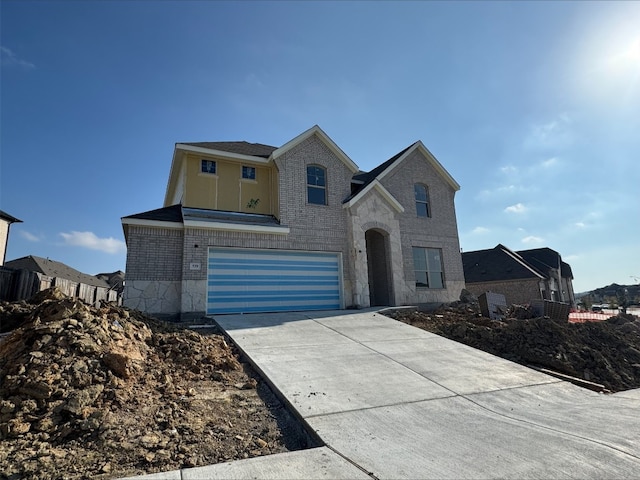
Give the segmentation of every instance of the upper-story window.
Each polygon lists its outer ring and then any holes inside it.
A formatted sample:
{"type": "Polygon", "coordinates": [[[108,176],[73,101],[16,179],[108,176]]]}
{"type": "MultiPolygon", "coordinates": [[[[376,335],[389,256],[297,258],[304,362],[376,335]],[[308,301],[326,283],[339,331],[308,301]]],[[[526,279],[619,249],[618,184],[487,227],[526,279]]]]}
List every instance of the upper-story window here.
{"type": "Polygon", "coordinates": [[[205,159],[201,160],[201,172],[203,173],[216,174],[216,162],[211,160],[203,160],[205,159]]]}
{"type": "Polygon", "coordinates": [[[307,168],[307,193],[308,203],[313,204],[326,205],[326,169],[320,166],[314,165],[309,165],[307,168]]]}
{"type": "Polygon", "coordinates": [[[430,217],[431,215],[430,207],[429,202],[428,190],[426,186],[421,184],[415,184],[414,188],[417,216],[422,217],[430,217]]]}
{"type": "Polygon", "coordinates": [[[244,179],[255,180],[256,178],[256,171],[255,167],[246,166],[242,166],[242,178],[244,179]]]}

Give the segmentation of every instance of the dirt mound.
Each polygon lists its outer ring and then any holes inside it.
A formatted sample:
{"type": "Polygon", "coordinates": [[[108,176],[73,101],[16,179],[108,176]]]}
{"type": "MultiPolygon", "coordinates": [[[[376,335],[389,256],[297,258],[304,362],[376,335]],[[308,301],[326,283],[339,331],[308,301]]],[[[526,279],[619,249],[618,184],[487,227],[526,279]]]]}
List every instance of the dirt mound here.
{"type": "Polygon", "coordinates": [[[640,387],[640,321],[633,316],[613,317],[606,322],[586,323],[561,323],[545,318],[531,318],[533,310],[520,306],[514,306],[509,309],[510,317],[503,321],[494,321],[480,315],[478,306],[456,303],[430,313],[397,311],[389,316],[401,321],[521,364],[541,367],[603,385],[609,391],[620,391],[640,387]]]}
{"type": "Polygon", "coordinates": [[[4,303],[0,315],[22,325],[0,342],[0,471],[9,478],[108,478],[203,465],[302,448],[305,441],[294,423],[267,387],[238,360],[238,356],[219,334],[202,335],[190,330],[176,328],[130,310],[111,305],[94,308],[79,300],[66,297],[51,289],[32,303],[22,303],[9,307],[4,303]]]}

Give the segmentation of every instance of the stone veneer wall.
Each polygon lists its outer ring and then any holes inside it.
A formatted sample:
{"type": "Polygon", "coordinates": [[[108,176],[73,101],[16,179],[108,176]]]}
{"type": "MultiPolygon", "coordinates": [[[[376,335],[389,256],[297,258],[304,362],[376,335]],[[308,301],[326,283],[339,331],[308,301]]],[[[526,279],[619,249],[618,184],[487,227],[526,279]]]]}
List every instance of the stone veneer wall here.
{"type": "Polygon", "coordinates": [[[383,232],[388,243],[390,258],[388,259],[391,270],[392,293],[391,300],[392,305],[403,305],[406,301],[406,295],[405,286],[402,275],[403,269],[401,240],[398,219],[394,216],[397,212],[382,198],[378,192],[372,189],[365,196],[349,209],[349,217],[351,224],[349,235],[349,241],[353,248],[351,249],[350,262],[353,266],[355,274],[353,289],[353,305],[364,307],[371,306],[368,276],[367,254],[365,236],[367,230],[374,229],[383,232]]]}
{"type": "MultiPolygon", "coordinates": [[[[183,233],[181,229],[146,227],[130,225],[128,230],[127,247],[127,259],[125,285],[123,295],[123,305],[128,307],[137,309],[160,317],[177,315],[181,310],[181,290],[183,238],[183,233]]],[[[182,226],[176,222],[176,226],[182,226]]]]}
{"type": "Polygon", "coordinates": [[[448,302],[457,300],[465,284],[454,203],[455,191],[442,177],[420,151],[415,151],[388,174],[382,178],[381,183],[401,204],[406,210],[397,215],[399,223],[403,256],[403,267],[405,282],[404,295],[404,303],[448,302]],[[412,247],[442,248],[446,289],[438,289],[416,288],[412,247]],[[417,182],[428,187],[431,217],[417,217],[413,186],[417,182]]]}

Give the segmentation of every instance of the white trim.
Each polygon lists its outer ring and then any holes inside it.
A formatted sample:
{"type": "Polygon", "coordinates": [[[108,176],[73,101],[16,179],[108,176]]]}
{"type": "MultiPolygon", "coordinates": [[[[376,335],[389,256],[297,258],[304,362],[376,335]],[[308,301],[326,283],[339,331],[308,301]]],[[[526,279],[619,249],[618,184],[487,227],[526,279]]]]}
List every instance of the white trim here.
{"type": "Polygon", "coordinates": [[[274,160],[313,135],[317,135],[329,148],[347,167],[353,173],[357,173],[359,170],[358,166],[344,153],[318,125],[316,125],[302,133],[271,153],[270,159],[274,160]]]}
{"type": "Polygon", "coordinates": [[[546,280],[546,276],[542,275],[530,267],[527,263],[520,255],[512,251],[507,247],[502,244],[499,248],[514,260],[539,278],[539,279],[546,280]]]}
{"type": "Polygon", "coordinates": [[[194,146],[183,144],[176,144],[176,149],[178,149],[189,152],[221,157],[228,159],[248,161],[256,163],[265,164],[269,163],[269,159],[267,158],[241,154],[194,146]]]}
{"type": "Polygon", "coordinates": [[[160,228],[183,229],[183,222],[158,221],[159,220],[142,219],[122,218],[120,222],[124,225],[144,226],[160,228]]]}
{"type": "Polygon", "coordinates": [[[374,189],[396,210],[401,213],[403,213],[405,209],[381,183],[376,179],[375,179],[363,189],[347,203],[343,204],[343,208],[350,208],[362,198],[364,197],[364,195],[372,189],[374,189]]]}
{"type": "Polygon", "coordinates": [[[270,226],[260,225],[238,224],[223,222],[201,221],[185,220],[184,224],[185,228],[198,228],[212,230],[258,233],[264,233],[286,235],[290,233],[290,228],[283,226],[270,226]]]}
{"type": "Polygon", "coordinates": [[[455,191],[460,191],[460,186],[440,163],[423,144],[422,141],[419,140],[398,159],[376,177],[377,179],[381,179],[396,168],[400,164],[412,153],[416,150],[420,151],[431,164],[434,168],[455,191]]]}

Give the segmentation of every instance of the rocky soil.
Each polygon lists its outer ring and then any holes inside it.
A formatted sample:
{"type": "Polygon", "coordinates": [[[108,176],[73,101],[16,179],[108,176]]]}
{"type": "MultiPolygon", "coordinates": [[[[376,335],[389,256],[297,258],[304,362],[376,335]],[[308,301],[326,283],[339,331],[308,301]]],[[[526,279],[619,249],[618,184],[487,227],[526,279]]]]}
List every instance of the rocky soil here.
{"type": "Polygon", "coordinates": [[[544,318],[534,318],[531,309],[525,306],[511,306],[504,321],[495,321],[481,316],[478,303],[457,302],[429,312],[411,312],[401,310],[389,315],[398,320],[524,365],[544,368],[602,385],[607,390],[614,392],[636,388],[640,388],[640,320],[632,316],[617,316],[603,322],[587,323],[563,323],[544,318]]]}
{"type": "Polygon", "coordinates": [[[28,302],[0,303],[0,328],[14,331],[0,341],[0,478],[35,479],[113,478],[204,465],[304,448],[307,440],[302,431],[265,384],[242,362],[237,352],[217,333],[202,334],[161,323],[138,312],[108,304],[95,308],[52,289],[42,292],[28,302]]]}

